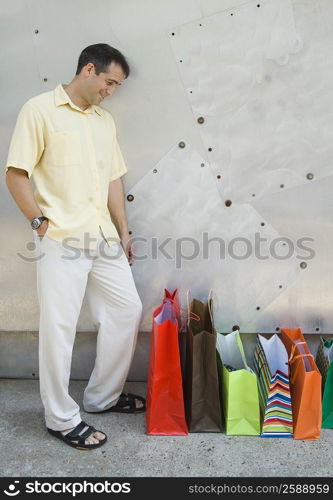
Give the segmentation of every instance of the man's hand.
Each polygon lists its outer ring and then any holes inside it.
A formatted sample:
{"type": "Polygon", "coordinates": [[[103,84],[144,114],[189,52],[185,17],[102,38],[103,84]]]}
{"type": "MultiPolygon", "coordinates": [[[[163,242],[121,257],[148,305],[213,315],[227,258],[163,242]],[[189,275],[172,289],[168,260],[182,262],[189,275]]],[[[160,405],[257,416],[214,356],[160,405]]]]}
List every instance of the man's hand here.
{"type": "Polygon", "coordinates": [[[48,220],[44,220],[36,231],[40,240],[40,242],[43,238],[48,228],[48,220]]]}
{"type": "Polygon", "coordinates": [[[129,234],[128,234],[121,237],[121,243],[127,258],[130,265],[132,265],[134,261],[134,255],[133,246],[129,234]]]}
{"type": "Polygon", "coordinates": [[[125,206],[124,191],[122,182],[121,177],[109,183],[108,203],[108,207],[112,220],[115,225],[121,241],[122,246],[127,257],[129,264],[132,265],[134,261],[134,253],[128,229],[127,216],[126,218],[125,206]]]}

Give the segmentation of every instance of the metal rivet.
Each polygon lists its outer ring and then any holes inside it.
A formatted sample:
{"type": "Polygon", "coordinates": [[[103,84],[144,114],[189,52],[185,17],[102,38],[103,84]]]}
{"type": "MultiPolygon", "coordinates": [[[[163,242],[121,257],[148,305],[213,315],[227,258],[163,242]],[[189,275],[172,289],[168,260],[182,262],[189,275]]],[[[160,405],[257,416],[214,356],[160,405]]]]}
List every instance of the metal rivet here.
{"type": "Polygon", "coordinates": [[[182,60],[178,61],[181,63],[184,61],[182,60]]]}
{"type": "Polygon", "coordinates": [[[43,78],[43,81],[46,82],[49,80],[47,78],[43,78]]]}
{"type": "Polygon", "coordinates": [[[320,330],[319,326],[318,328],[317,326],[316,331],[319,332],[320,330]]]}
{"type": "Polygon", "coordinates": [[[217,175],[217,179],[221,179],[221,175],[217,175]]]}
{"type": "Polygon", "coordinates": [[[263,222],[261,222],[261,226],[265,226],[265,223],[263,222]]]}
{"type": "Polygon", "coordinates": [[[202,117],[199,117],[197,120],[197,121],[199,124],[203,124],[205,121],[206,120],[202,117]]]}
{"type": "Polygon", "coordinates": [[[236,331],[241,329],[240,328],[238,325],[234,325],[232,328],[232,331],[236,331]]]}
{"type": "Polygon", "coordinates": [[[232,16],[233,16],[233,13],[229,14],[232,16]]]}
{"type": "Polygon", "coordinates": [[[258,306],[257,305],[256,310],[260,310],[260,306],[258,306]]]}
{"type": "Polygon", "coordinates": [[[307,263],[305,262],[301,262],[300,265],[301,268],[304,269],[307,267],[307,263]]]}
{"type": "Polygon", "coordinates": [[[314,174],[310,173],[308,173],[306,177],[307,177],[308,180],[312,180],[314,178],[314,174]]]}
{"type": "Polygon", "coordinates": [[[129,235],[133,234],[132,233],[132,231],[129,231],[129,235]]]}
{"type": "Polygon", "coordinates": [[[206,165],[203,163],[201,163],[201,167],[204,167],[206,165]]]}
{"type": "Polygon", "coordinates": [[[211,152],[212,150],[212,148],[208,148],[208,151],[211,152]]]}
{"type": "Polygon", "coordinates": [[[153,169],[153,173],[157,173],[157,169],[153,169]]]}
{"type": "Polygon", "coordinates": [[[134,200],[134,196],[132,194],[128,194],[130,195],[127,195],[127,200],[130,202],[134,200]]]}
{"type": "Polygon", "coordinates": [[[192,93],[193,93],[191,89],[189,92],[192,93]]]}
{"type": "Polygon", "coordinates": [[[202,26],[202,24],[199,24],[199,26],[202,26]]]}
{"type": "Polygon", "coordinates": [[[279,288],[282,288],[284,286],[280,285],[279,284],[279,288]]]}
{"type": "Polygon", "coordinates": [[[260,6],[260,4],[257,4],[258,9],[260,6]]]}
{"type": "Polygon", "coordinates": [[[255,197],[255,194],[252,194],[252,197],[255,197]]]}
{"type": "Polygon", "coordinates": [[[37,34],[39,33],[39,30],[37,29],[35,29],[34,33],[37,34]]]}
{"type": "Polygon", "coordinates": [[[284,184],[282,184],[281,183],[280,188],[284,188],[284,184]]]}
{"type": "Polygon", "coordinates": [[[176,33],[172,33],[172,36],[176,35],[174,34],[176,33]]]}
{"type": "Polygon", "coordinates": [[[182,142],[179,142],[178,146],[181,148],[185,148],[185,142],[181,141],[182,142]]]}
{"type": "Polygon", "coordinates": [[[278,327],[276,327],[276,331],[280,331],[280,328],[278,327]]]}
{"type": "Polygon", "coordinates": [[[227,200],[226,199],[225,204],[227,207],[231,206],[232,202],[231,200],[227,200]]]}
{"type": "Polygon", "coordinates": [[[35,373],[32,373],[32,376],[35,376],[35,373]]]}

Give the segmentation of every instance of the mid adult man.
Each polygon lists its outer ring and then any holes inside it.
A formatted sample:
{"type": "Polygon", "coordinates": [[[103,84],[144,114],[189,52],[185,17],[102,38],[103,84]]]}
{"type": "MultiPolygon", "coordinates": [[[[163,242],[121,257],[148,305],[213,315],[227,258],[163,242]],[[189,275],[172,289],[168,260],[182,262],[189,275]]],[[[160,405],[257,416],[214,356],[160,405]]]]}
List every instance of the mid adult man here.
{"type": "Polygon", "coordinates": [[[95,365],[84,393],[83,406],[87,412],[97,413],[110,411],[132,413],[145,411],[145,400],[139,396],[122,393],[134,352],[142,307],[133,279],[130,266],[134,259],[125,213],[124,192],[121,177],[127,170],[117,141],[114,121],[111,114],[99,106],[105,97],[113,95],[114,90],[129,76],[129,66],[124,56],[116,49],[106,44],[96,44],[85,48],[79,57],[76,75],[69,84],[59,84],[55,90],[34,97],[24,104],[19,114],[10,147],[7,163],[7,185],[18,206],[29,221],[35,233],[35,240],[40,257],[37,262],[37,284],[40,307],[39,346],[39,371],[41,396],[45,411],[46,427],[51,434],[76,448],[95,448],[105,443],[107,436],[81,420],[80,409],[68,392],[72,352],[78,318],[85,293],[98,331],[95,365]],[[34,193],[29,180],[32,175],[37,189],[34,193]]]}

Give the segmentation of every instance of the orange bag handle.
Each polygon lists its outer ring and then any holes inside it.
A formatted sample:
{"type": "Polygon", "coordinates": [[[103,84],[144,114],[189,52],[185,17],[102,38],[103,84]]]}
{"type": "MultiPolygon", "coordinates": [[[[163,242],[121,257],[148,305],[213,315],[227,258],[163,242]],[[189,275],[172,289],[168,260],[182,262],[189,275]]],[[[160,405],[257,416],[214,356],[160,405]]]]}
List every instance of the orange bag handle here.
{"type": "Polygon", "coordinates": [[[296,359],[306,357],[312,357],[313,359],[313,355],[311,354],[302,354],[297,356],[296,356],[292,359],[289,360],[289,363],[291,363],[295,361],[296,359]]]}
{"type": "MultiPolygon", "coordinates": [[[[313,358],[314,361],[314,357],[311,353],[307,354],[300,354],[296,356],[294,356],[294,353],[296,348],[298,344],[306,344],[306,342],[298,342],[300,343],[295,343],[292,348],[291,353],[289,360],[288,359],[289,364],[292,364],[296,359],[301,358],[307,357],[309,358],[313,358]]],[[[293,384],[295,380],[296,375],[295,373],[291,373],[291,375],[290,382],[293,384]]]]}
{"type": "Polygon", "coordinates": [[[292,348],[290,356],[288,362],[291,363],[295,360],[301,357],[310,357],[314,358],[314,357],[311,353],[309,354],[300,354],[296,356],[294,356],[294,351],[295,353],[296,348],[299,344],[303,344],[306,345],[306,342],[299,342],[294,344],[292,348]]]}

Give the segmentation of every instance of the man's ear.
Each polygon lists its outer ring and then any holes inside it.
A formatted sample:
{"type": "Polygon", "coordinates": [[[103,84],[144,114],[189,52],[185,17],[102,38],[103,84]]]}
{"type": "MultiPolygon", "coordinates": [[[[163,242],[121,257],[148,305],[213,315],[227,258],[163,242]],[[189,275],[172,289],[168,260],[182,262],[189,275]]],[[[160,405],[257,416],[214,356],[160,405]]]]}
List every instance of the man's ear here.
{"type": "Polygon", "coordinates": [[[83,73],[85,77],[88,77],[94,74],[95,74],[95,68],[93,63],[88,63],[82,70],[83,73]]]}

